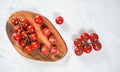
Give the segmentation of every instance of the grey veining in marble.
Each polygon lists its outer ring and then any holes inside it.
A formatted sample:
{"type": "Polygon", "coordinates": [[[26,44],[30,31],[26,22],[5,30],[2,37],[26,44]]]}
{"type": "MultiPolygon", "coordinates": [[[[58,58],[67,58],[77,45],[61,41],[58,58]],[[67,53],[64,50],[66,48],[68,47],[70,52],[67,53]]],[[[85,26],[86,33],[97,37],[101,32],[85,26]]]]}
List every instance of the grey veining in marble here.
{"type": "Polygon", "coordinates": [[[120,0],[0,0],[0,72],[120,72],[119,66],[120,66],[120,16],[120,0]],[[39,13],[45,16],[53,23],[56,28],[60,33],[64,39],[66,43],[68,48],[68,52],[66,56],[61,60],[56,62],[49,63],[36,61],[30,60],[20,55],[13,47],[7,37],[6,32],[6,22],[8,18],[13,12],[17,11],[20,10],[27,10],[39,13]],[[103,46],[101,51],[97,52],[93,50],[90,54],[85,54],[85,53],[81,56],[79,57],[74,54],[74,48],[73,42],[74,38],[79,36],[81,32],[81,31],[94,32],[98,33],[100,38],[101,39],[99,39],[103,46]],[[65,21],[63,25],[57,25],[54,20],[57,15],[59,15],[63,16],[65,21]]]}

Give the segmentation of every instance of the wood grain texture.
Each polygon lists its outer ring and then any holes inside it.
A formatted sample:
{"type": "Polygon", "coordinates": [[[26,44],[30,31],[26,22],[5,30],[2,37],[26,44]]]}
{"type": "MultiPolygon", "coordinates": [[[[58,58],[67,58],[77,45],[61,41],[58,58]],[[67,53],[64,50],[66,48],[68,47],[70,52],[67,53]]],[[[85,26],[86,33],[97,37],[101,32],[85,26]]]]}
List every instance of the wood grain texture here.
{"type": "Polygon", "coordinates": [[[7,22],[6,29],[7,34],[9,39],[16,50],[23,56],[27,58],[41,61],[50,62],[56,61],[61,59],[66,55],[67,51],[67,47],[63,39],[59,33],[49,20],[45,17],[43,15],[43,24],[39,25],[34,22],[34,16],[38,14],[36,13],[35,13],[27,11],[20,11],[13,13],[9,18],[7,22]],[[43,55],[40,51],[39,49],[33,50],[32,52],[28,53],[24,52],[22,47],[20,46],[19,46],[18,42],[13,40],[12,37],[14,25],[11,23],[11,18],[12,16],[16,16],[21,19],[22,18],[26,18],[29,22],[31,24],[35,27],[35,32],[37,33],[38,37],[38,41],[42,42],[40,43],[47,45],[50,49],[52,45],[53,44],[49,43],[48,38],[43,35],[41,31],[42,28],[45,27],[49,28],[51,32],[57,39],[57,41],[55,45],[59,48],[59,53],[56,55],[49,55],[51,54],[47,55],[43,55]]]}

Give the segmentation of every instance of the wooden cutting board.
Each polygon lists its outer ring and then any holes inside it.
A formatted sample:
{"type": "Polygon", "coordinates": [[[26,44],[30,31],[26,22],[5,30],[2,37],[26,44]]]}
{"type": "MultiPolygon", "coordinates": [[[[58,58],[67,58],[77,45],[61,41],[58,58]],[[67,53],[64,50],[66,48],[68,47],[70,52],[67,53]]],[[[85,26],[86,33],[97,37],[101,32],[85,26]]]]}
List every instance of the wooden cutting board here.
{"type": "Polygon", "coordinates": [[[9,39],[11,43],[17,51],[18,52],[23,56],[30,59],[42,61],[49,62],[53,62],[61,59],[66,55],[67,51],[67,47],[63,39],[59,33],[53,25],[47,18],[42,15],[41,15],[43,19],[43,23],[41,24],[36,24],[34,20],[34,16],[39,14],[27,11],[19,11],[14,13],[9,17],[9,18],[6,25],[6,31],[9,39]],[[41,31],[41,28],[45,27],[49,28],[52,34],[56,37],[57,41],[55,44],[59,49],[59,53],[55,55],[50,55],[52,54],[45,55],[40,52],[40,48],[36,49],[29,53],[28,53],[24,51],[22,46],[19,45],[17,41],[13,40],[12,35],[14,33],[13,28],[15,27],[11,22],[12,16],[17,16],[19,19],[24,18],[28,20],[30,24],[34,26],[35,28],[35,32],[37,33],[38,37],[38,41],[42,42],[40,43],[47,45],[50,49],[52,46],[52,45],[48,40],[48,38],[43,35],[41,31]]]}

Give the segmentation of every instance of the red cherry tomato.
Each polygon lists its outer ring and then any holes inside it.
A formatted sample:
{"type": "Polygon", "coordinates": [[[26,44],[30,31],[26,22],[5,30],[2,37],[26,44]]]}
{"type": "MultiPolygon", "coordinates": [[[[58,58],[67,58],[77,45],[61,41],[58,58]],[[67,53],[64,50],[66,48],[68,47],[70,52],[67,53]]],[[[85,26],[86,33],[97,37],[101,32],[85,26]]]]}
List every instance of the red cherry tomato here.
{"type": "Polygon", "coordinates": [[[21,39],[21,35],[17,33],[13,33],[12,38],[15,40],[19,41],[21,39]]]}
{"type": "Polygon", "coordinates": [[[43,20],[42,16],[40,15],[36,15],[34,18],[35,23],[38,24],[42,24],[43,20]]]}
{"type": "Polygon", "coordinates": [[[37,41],[33,42],[31,45],[32,49],[38,49],[40,46],[39,42],[37,41]]]}
{"type": "Polygon", "coordinates": [[[50,54],[53,55],[57,55],[59,52],[58,47],[54,46],[50,49],[50,54]]]}
{"type": "Polygon", "coordinates": [[[56,23],[60,25],[61,24],[65,21],[64,20],[62,16],[58,16],[55,21],[56,21],[56,23]]]}
{"type": "Polygon", "coordinates": [[[80,37],[82,41],[87,42],[89,38],[89,34],[87,33],[82,33],[80,37]]]}
{"type": "Polygon", "coordinates": [[[21,37],[24,39],[28,37],[28,31],[22,31],[21,33],[21,37]]]}
{"type": "Polygon", "coordinates": [[[16,26],[18,23],[19,25],[19,19],[15,16],[13,16],[11,22],[12,24],[16,26]]]}
{"type": "Polygon", "coordinates": [[[15,33],[19,32],[20,33],[22,31],[20,26],[18,25],[14,27],[13,30],[15,33]]]}
{"type": "Polygon", "coordinates": [[[98,51],[101,50],[102,46],[101,43],[94,43],[96,44],[92,44],[94,50],[98,51]]]}
{"type": "Polygon", "coordinates": [[[26,42],[24,40],[20,40],[19,43],[19,45],[23,47],[26,46],[26,42]]]}
{"type": "Polygon", "coordinates": [[[81,56],[83,53],[83,48],[81,48],[77,47],[77,49],[76,47],[74,51],[77,56],[81,56]]]}
{"type": "Polygon", "coordinates": [[[50,30],[47,28],[43,28],[42,31],[43,35],[47,37],[51,34],[50,30]]]}
{"type": "Polygon", "coordinates": [[[32,47],[29,45],[24,47],[24,51],[28,53],[28,52],[32,52],[32,47]]]}
{"type": "Polygon", "coordinates": [[[30,33],[34,33],[35,31],[35,27],[33,25],[29,25],[27,28],[27,31],[30,33]]]}
{"type": "Polygon", "coordinates": [[[90,41],[93,42],[98,41],[98,35],[96,33],[92,33],[90,36],[90,41]]]}
{"type": "Polygon", "coordinates": [[[49,47],[45,45],[44,44],[41,48],[41,53],[45,55],[49,54],[49,47]]]}
{"type": "Polygon", "coordinates": [[[92,50],[92,48],[90,44],[86,44],[83,49],[84,52],[86,53],[90,53],[92,50]]]}
{"type": "Polygon", "coordinates": [[[29,25],[29,23],[27,19],[22,19],[20,20],[23,28],[27,28],[29,25]]]}
{"type": "Polygon", "coordinates": [[[35,33],[34,33],[30,35],[30,40],[32,41],[36,41],[38,37],[39,36],[35,33]]]}
{"type": "Polygon", "coordinates": [[[83,45],[82,40],[81,42],[80,38],[76,38],[74,41],[74,45],[77,47],[79,47],[83,45]]]}
{"type": "Polygon", "coordinates": [[[49,38],[49,41],[51,44],[55,44],[57,41],[56,37],[53,35],[52,34],[49,38]]]}

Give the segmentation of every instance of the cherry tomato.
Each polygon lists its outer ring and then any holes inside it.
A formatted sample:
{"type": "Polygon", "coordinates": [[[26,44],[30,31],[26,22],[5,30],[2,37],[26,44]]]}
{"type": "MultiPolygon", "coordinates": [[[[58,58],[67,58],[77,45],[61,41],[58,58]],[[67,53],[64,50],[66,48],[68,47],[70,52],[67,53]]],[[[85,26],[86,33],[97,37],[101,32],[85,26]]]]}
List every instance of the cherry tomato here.
{"type": "Polygon", "coordinates": [[[33,25],[29,25],[27,28],[27,31],[30,33],[34,33],[35,31],[35,27],[33,25]]]}
{"type": "Polygon", "coordinates": [[[53,35],[51,35],[48,40],[50,40],[48,41],[52,44],[55,44],[57,41],[56,37],[53,35]]]}
{"type": "Polygon", "coordinates": [[[62,16],[58,16],[56,19],[56,23],[60,25],[61,24],[65,21],[64,20],[62,16]]]}
{"type": "Polygon", "coordinates": [[[87,33],[82,33],[80,37],[82,41],[87,42],[89,38],[89,34],[87,33]]]}
{"type": "Polygon", "coordinates": [[[92,44],[94,50],[98,51],[101,50],[102,46],[101,43],[94,43],[96,44],[92,44]]]}
{"type": "Polygon", "coordinates": [[[29,25],[29,23],[27,19],[22,19],[20,20],[23,28],[27,28],[29,25]]]}
{"type": "Polygon", "coordinates": [[[38,24],[42,24],[43,20],[42,16],[40,15],[36,15],[34,18],[35,23],[38,24]]]}
{"type": "Polygon", "coordinates": [[[77,56],[81,56],[83,53],[83,48],[81,48],[77,47],[77,49],[76,47],[74,51],[77,56]]]}
{"type": "Polygon", "coordinates": [[[45,55],[49,54],[49,47],[45,45],[44,44],[41,48],[41,53],[45,55]]]}
{"type": "Polygon", "coordinates": [[[50,49],[50,54],[53,55],[57,55],[59,52],[58,47],[54,46],[50,49]]]}
{"type": "Polygon", "coordinates": [[[32,41],[36,41],[38,37],[39,36],[35,33],[34,33],[30,35],[30,40],[32,41]]]}
{"type": "Polygon", "coordinates": [[[81,42],[80,38],[76,38],[74,41],[74,45],[77,47],[79,47],[83,45],[82,40],[81,42]]]}
{"type": "Polygon", "coordinates": [[[17,33],[13,33],[12,38],[15,40],[19,41],[21,39],[21,35],[17,33]]]}
{"type": "Polygon", "coordinates": [[[29,31],[23,31],[21,32],[21,36],[23,39],[27,38],[29,33],[27,32],[29,31]]]}
{"type": "Polygon", "coordinates": [[[26,42],[24,40],[20,40],[19,43],[19,45],[23,47],[26,46],[26,42]]]}
{"type": "Polygon", "coordinates": [[[33,42],[31,45],[32,49],[38,49],[40,46],[39,42],[37,41],[33,42]]]}
{"type": "Polygon", "coordinates": [[[90,44],[86,44],[83,49],[84,52],[86,53],[90,53],[92,50],[92,48],[90,44]]]}
{"type": "Polygon", "coordinates": [[[11,22],[12,24],[16,26],[18,23],[19,25],[19,19],[15,16],[13,16],[11,22]]]}
{"type": "Polygon", "coordinates": [[[28,53],[28,52],[32,52],[32,47],[29,45],[24,47],[24,51],[28,53]]]}
{"type": "Polygon", "coordinates": [[[14,27],[13,30],[15,33],[19,32],[20,33],[22,31],[20,26],[18,25],[14,27]]]}
{"type": "Polygon", "coordinates": [[[47,37],[51,34],[50,30],[47,28],[43,28],[42,31],[43,35],[47,37]]]}
{"type": "Polygon", "coordinates": [[[93,42],[98,41],[98,35],[96,33],[92,33],[90,36],[90,41],[93,42]]]}

